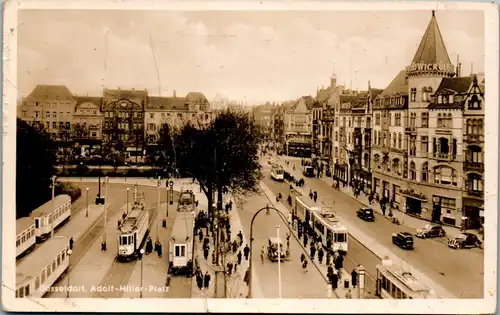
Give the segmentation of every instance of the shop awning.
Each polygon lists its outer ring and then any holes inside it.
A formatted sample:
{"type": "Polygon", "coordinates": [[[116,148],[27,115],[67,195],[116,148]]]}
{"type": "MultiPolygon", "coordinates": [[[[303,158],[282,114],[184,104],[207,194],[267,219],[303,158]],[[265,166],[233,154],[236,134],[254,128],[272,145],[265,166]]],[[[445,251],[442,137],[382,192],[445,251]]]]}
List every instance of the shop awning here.
{"type": "Polygon", "coordinates": [[[416,193],[411,191],[407,191],[401,190],[400,192],[402,196],[413,199],[425,202],[427,202],[428,199],[425,196],[417,194],[416,193]]]}

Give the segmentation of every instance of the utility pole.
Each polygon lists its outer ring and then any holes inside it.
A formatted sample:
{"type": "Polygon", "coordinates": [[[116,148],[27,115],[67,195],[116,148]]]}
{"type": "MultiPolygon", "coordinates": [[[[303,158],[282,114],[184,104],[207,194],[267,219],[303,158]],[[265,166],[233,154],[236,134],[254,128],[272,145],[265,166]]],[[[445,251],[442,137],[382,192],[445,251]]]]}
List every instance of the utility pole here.
{"type": "Polygon", "coordinates": [[[56,178],[58,178],[54,175],[51,179],[52,179],[52,183],[51,187],[52,191],[52,197],[51,201],[52,205],[52,213],[50,217],[51,222],[51,239],[53,239],[54,233],[54,225],[53,220],[54,222],[55,203],[55,188],[56,178]]]}
{"type": "Polygon", "coordinates": [[[160,190],[161,178],[162,177],[158,176],[157,191],[157,205],[156,224],[156,241],[159,241],[159,225],[160,207],[160,190]]]}
{"type": "Polygon", "coordinates": [[[101,246],[101,250],[104,251],[106,251],[106,233],[107,213],[107,195],[109,183],[109,180],[107,176],[106,175],[104,185],[105,183],[105,199],[104,197],[105,202],[103,204],[104,208],[104,212],[103,233],[103,238],[101,246]]]}

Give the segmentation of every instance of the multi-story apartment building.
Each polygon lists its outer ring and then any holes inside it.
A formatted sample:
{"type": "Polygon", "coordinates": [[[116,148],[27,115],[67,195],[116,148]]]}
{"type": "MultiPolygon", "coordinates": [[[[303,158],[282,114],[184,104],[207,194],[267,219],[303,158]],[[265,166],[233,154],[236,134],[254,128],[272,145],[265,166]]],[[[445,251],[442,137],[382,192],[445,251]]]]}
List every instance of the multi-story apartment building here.
{"type": "Polygon", "coordinates": [[[102,112],[104,116],[103,137],[103,141],[115,146],[124,147],[127,157],[136,156],[142,156],[144,148],[144,107],[146,106],[148,93],[147,90],[122,90],[120,89],[116,90],[104,89],[103,93],[102,108],[102,112]]]}
{"type": "Polygon", "coordinates": [[[485,82],[484,77],[474,75],[472,83],[467,93],[464,106],[463,118],[464,124],[463,128],[464,154],[464,187],[462,200],[463,214],[466,222],[465,228],[478,228],[480,224],[484,224],[484,172],[485,168],[484,157],[484,105],[485,82]]]}
{"type": "Polygon", "coordinates": [[[284,123],[285,151],[287,155],[307,157],[311,157],[312,145],[312,106],[315,100],[310,96],[303,96],[296,101],[295,105],[291,108],[287,109],[284,115],[284,123]]]}
{"type": "Polygon", "coordinates": [[[76,107],[73,115],[74,127],[73,139],[82,149],[82,153],[89,156],[93,150],[98,149],[102,140],[102,130],[104,118],[101,112],[101,107],[102,97],[75,97],[76,101],[76,107]]]}
{"type": "Polygon", "coordinates": [[[18,117],[31,124],[38,124],[44,127],[46,131],[50,133],[55,140],[65,141],[71,131],[73,120],[73,115],[75,111],[76,101],[72,94],[67,87],[58,85],[37,85],[33,91],[26,97],[18,108],[18,117]]]}
{"type": "Polygon", "coordinates": [[[154,96],[148,97],[144,116],[145,132],[144,136],[148,147],[153,149],[159,139],[161,130],[164,124],[168,124],[171,131],[180,130],[188,121],[195,126],[202,126],[208,124],[212,118],[212,114],[209,102],[203,94],[198,92],[190,92],[184,97],[177,97],[175,91],[173,97],[156,97],[154,96]]]}
{"type": "Polygon", "coordinates": [[[432,221],[468,228],[475,228],[479,226],[483,200],[482,171],[482,123],[484,116],[481,105],[483,101],[484,89],[478,82],[477,77],[460,77],[460,66],[455,70],[448,55],[433,11],[431,19],[411,64],[404,72],[400,72],[387,88],[376,98],[373,108],[373,145],[372,156],[373,178],[373,190],[380,198],[384,197],[396,207],[411,215],[432,221]]]}
{"type": "Polygon", "coordinates": [[[254,107],[252,111],[253,113],[253,117],[254,121],[260,132],[260,134],[263,140],[268,141],[272,139],[273,121],[273,113],[276,107],[267,102],[266,104],[254,107]]]}

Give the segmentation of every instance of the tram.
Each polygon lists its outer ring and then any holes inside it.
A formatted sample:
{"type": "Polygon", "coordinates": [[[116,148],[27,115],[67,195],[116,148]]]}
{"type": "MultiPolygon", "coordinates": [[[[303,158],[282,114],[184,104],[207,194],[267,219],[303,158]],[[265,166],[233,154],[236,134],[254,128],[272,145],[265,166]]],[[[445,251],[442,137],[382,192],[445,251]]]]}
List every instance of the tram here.
{"type": "Polygon", "coordinates": [[[185,211],[179,211],[176,215],[169,242],[169,268],[168,273],[174,275],[186,275],[191,274],[193,266],[194,227],[195,217],[195,212],[185,211]]]}
{"type": "Polygon", "coordinates": [[[377,271],[376,286],[376,295],[384,299],[434,299],[438,298],[435,292],[429,288],[423,283],[413,276],[409,270],[405,270],[401,265],[394,265],[391,260],[385,259],[381,264],[376,267],[377,271]]]}
{"type": "Polygon", "coordinates": [[[277,164],[275,164],[272,166],[271,173],[271,178],[275,180],[276,181],[284,181],[284,171],[283,167],[277,164]]]}
{"type": "Polygon", "coordinates": [[[345,253],[348,251],[348,230],[335,216],[334,212],[330,211],[326,208],[319,207],[316,203],[304,196],[296,196],[295,209],[294,208],[296,214],[301,220],[309,222],[310,227],[314,230],[321,240],[322,245],[329,251],[337,251],[345,253]]]}

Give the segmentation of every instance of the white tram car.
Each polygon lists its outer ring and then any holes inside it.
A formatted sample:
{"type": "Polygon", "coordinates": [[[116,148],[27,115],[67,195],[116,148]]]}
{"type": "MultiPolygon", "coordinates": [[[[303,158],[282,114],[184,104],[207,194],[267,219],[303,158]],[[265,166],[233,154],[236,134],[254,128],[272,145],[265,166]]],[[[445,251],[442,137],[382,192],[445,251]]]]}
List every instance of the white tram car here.
{"type": "MultiPolygon", "coordinates": [[[[141,248],[146,239],[146,237],[149,232],[149,212],[143,200],[140,200],[136,197],[134,197],[135,201],[130,212],[121,223],[118,229],[119,230],[118,241],[118,260],[129,260],[136,257],[139,249],[141,248]]],[[[135,196],[137,196],[136,192],[135,196]]]]}
{"type": "Polygon", "coordinates": [[[16,264],[16,298],[40,298],[44,296],[47,291],[63,274],[68,269],[69,263],[69,257],[68,253],[69,247],[69,237],[63,236],[56,236],[48,240],[41,245],[34,251],[25,257],[16,264]]]}
{"type": "Polygon", "coordinates": [[[194,236],[194,232],[195,212],[177,212],[171,234],[169,246],[169,272],[174,275],[181,274],[188,274],[192,271],[194,236]]]}
{"type": "Polygon", "coordinates": [[[50,236],[52,227],[54,230],[63,223],[69,220],[71,215],[71,200],[70,196],[66,194],[56,196],[53,200],[50,200],[35,210],[30,213],[30,217],[34,219],[35,229],[35,234],[37,242],[43,241],[48,236],[50,236]]]}
{"type": "Polygon", "coordinates": [[[274,164],[272,167],[270,174],[271,174],[271,178],[275,180],[276,181],[284,181],[284,170],[282,166],[277,164],[274,164]]]}
{"type": "Polygon", "coordinates": [[[393,265],[392,260],[384,259],[381,264],[376,267],[377,271],[376,286],[376,295],[383,299],[435,299],[439,298],[436,293],[423,283],[413,276],[409,270],[405,270],[401,265],[393,265]]]}
{"type": "Polygon", "coordinates": [[[24,217],[16,220],[16,258],[23,254],[28,252],[34,247],[36,243],[35,230],[35,224],[33,218],[28,217],[24,217]]]}
{"type": "Polygon", "coordinates": [[[336,219],[334,213],[320,207],[306,196],[297,196],[295,204],[295,213],[301,220],[309,221],[310,226],[312,227],[321,238],[322,245],[329,250],[335,251],[348,252],[348,230],[343,224],[336,219]],[[328,249],[327,242],[328,237],[331,239],[331,247],[328,249]]]}
{"type": "Polygon", "coordinates": [[[195,196],[193,192],[194,191],[187,189],[189,190],[184,190],[180,192],[179,201],[177,207],[177,211],[180,212],[195,212],[196,208],[195,203],[195,196]]]}

